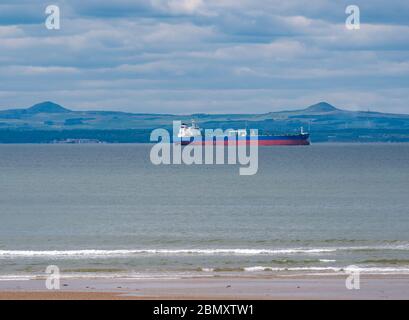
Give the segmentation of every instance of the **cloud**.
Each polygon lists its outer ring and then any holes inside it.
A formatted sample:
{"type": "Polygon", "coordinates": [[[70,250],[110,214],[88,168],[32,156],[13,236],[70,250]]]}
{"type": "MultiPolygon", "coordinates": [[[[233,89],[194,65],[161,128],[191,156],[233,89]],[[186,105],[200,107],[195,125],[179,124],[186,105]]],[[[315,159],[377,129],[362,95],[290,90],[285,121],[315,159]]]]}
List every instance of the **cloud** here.
{"type": "Polygon", "coordinates": [[[61,6],[61,30],[51,31],[44,27],[46,1],[14,0],[3,0],[0,6],[0,86],[1,108],[29,105],[42,100],[53,100],[69,106],[123,110],[138,112],[245,112],[252,111],[265,112],[287,107],[299,107],[322,100],[328,100],[342,107],[353,108],[359,105],[379,110],[409,110],[409,54],[408,1],[358,0],[354,2],[361,7],[361,30],[349,31],[344,27],[346,1],[314,0],[307,2],[299,0],[285,2],[274,0],[97,0],[57,0],[52,3],[61,6]]]}
{"type": "Polygon", "coordinates": [[[157,8],[164,12],[167,12],[175,14],[186,14],[203,13],[202,9],[205,5],[203,0],[152,0],[153,7],[157,8]]]}

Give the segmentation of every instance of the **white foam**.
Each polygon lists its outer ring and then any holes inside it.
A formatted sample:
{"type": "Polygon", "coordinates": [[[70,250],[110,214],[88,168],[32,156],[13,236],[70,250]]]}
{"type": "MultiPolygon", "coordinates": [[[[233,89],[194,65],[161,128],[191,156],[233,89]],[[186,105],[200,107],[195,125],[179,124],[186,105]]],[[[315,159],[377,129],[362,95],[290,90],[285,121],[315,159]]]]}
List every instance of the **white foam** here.
{"type": "Polygon", "coordinates": [[[126,250],[45,250],[41,251],[29,250],[0,250],[0,257],[98,257],[121,256],[130,256],[140,254],[165,254],[172,255],[186,254],[209,255],[216,255],[220,254],[231,255],[252,255],[285,254],[293,254],[300,253],[311,254],[337,251],[335,248],[317,248],[313,249],[303,248],[296,248],[294,249],[148,249],[126,250]]]}
{"type": "Polygon", "coordinates": [[[282,268],[277,267],[259,266],[255,266],[253,267],[248,267],[244,268],[244,271],[252,272],[267,271],[333,271],[337,272],[341,271],[341,268],[331,267],[296,267],[288,268],[280,267],[282,268]]]}
{"type": "MultiPolygon", "coordinates": [[[[292,254],[312,254],[327,253],[339,251],[370,250],[409,250],[409,245],[391,245],[389,246],[375,246],[339,247],[313,248],[300,248],[264,249],[231,248],[221,249],[212,248],[206,249],[137,249],[131,250],[125,249],[121,250],[102,250],[98,249],[80,250],[0,250],[0,258],[4,257],[8,258],[19,257],[62,257],[90,258],[117,256],[129,256],[141,254],[156,255],[183,255],[187,254],[196,255],[269,255],[292,254]]],[[[333,262],[336,260],[328,260],[322,259],[321,262],[333,262]]]]}
{"type": "Polygon", "coordinates": [[[252,267],[248,267],[244,268],[244,271],[252,272],[267,271],[276,271],[285,270],[281,268],[269,267],[258,266],[254,266],[252,267]]]}
{"type": "Polygon", "coordinates": [[[287,267],[289,268],[281,267],[283,268],[264,266],[255,266],[251,267],[247,267],[243,270],[249,272],[274,271],[306,271],[304,272],[313,271],[329,271],[336,272],[357,271],[362,273],[373,274],[409,274],[409,268],[400,268],[378,267],[318,267],[287,267]]]}
{"type": "Polygon", "coordinates": [[[392,267],[360,267],[350,268],[348,267],[344,269],[346,270],[350,270],[357,271],[364,273],[372,273],[376,274],[387,273],[385,274],[392,273],[401,273],[405,274],[409,273],[409,268],[407,267],[394,268],[392,267]]]}
{"type": "Polygon", "coordinates": [[[400,250],[404,251],[409,250],[409,245],[407,244],[391,244],[390,245],[386,245],[366,246],[359,246],[341,247],[337,247],[337,250],[348,251],[353,251],[357,250],[361,251],[368,250],[400,250]]]}
{"type": "MultiPolygon", "coordinates": [[[[137,273],[133,272],[129,273],[119,273],[115,274],[111,273],[95,273],[91,272],[83,273],[74,273],[61,273],[60,275],[61,279],[127,279],[131,280],[135,279],[146,280],[152,280],[156,279],[171,280],[191,277],[195,277],[195,275],[191,273],[184,272],[152,273],[137,273]]],[[[46,274],[37,273],[39,274],[32,274],[10,275],[0,275],[0,281],[18,281],[41,280],[45,280],[46,274]]]]}
{"type": "Polygon", "coordinates": [[[33,278],[33,276],[29,275],[0,275],[0,281],[27,281],[33,278]]]}

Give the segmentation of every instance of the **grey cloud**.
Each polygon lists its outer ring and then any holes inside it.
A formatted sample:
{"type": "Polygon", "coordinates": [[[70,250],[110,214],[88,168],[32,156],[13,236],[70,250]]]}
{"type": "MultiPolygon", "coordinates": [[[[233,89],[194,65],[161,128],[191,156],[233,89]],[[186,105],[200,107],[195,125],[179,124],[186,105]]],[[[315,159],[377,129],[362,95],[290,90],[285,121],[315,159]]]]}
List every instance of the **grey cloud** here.
{"type": "Polygon", "coordinates": [[[48,31],[43,25],[45,1],[22,1],[3,1],[2,5],[8,7],[7,20],[0,21],[0,106],[7,107],[28,105],[41,100],[53,100],[71,107],[99,109],[98,108],[146,112],[247,112],[250,105],[253,111],[264,112],[283,107],[300,107],[323,99],[348,108],[360,105],[381,110],[402,110],[408,107],[409,67],[409,27],[402,17],[407,10],[406,1],[356,0],[356,4],[361,5],[363,25],[360,30],[351,32],[344,28],[346,1],[313,0],[308,3],[296,0],[290,2],[242,0],[208,1],[193,0],[111,1],[54,1],[62,6],[62,30],[48,31]],[[18,17],[20,7],[27,11],[18,17]],[[32,19],[21,19],[24,14],[32,19]]]}

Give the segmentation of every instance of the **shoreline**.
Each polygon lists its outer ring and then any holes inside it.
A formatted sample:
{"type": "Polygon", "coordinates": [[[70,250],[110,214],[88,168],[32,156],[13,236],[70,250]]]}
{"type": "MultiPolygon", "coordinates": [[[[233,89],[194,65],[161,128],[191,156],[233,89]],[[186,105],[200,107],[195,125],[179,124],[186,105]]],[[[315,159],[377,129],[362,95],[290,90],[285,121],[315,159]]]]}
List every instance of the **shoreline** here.
{"type": "MultiPolygon", "coordinates": [[[[67,145],[71,146],[76,145],[86,146],[105,145],[103,146],[110,145],[153,145],[156,143],[151,141],[143,142],[104,142],[92,143],[65,143],[43,142],[0,142],[0,145],[5,145],[3,146],[12,145],[16,146],[23,145],[54,145],[67,145]]],[[[333,145],[337,146],[338,145],[401,145],[399,144],[408,145],[409,141],[311,141],[311,144],[308,146],[315,145],[333,145]]],[[[281,147],[294,147],[291,145],[274,145],[281,147]]],[[[267,146],[259,145],[259,147],[270,147],[272,146],[267,146]]]]}
{"type": "Polygon", "coordinates": [[[323,275],[243,277],[222,276],[216,277],[168,279],[160,279],[92,278],[77,278],[61,279],[60,290],[50,290],[46,289],[44,280],[14,280],[0,281],[0,300],[100,300],[145,300],[149,299],[178,300],[217,300],[221,299],[238,300],[264,300],[319,299],[323,300],[354,299],[380,299],[398,299],[409,300],[409,275],[367,275],[363,274],[360,278],[360,290],[347,290],[345,283],[346,277],[339,275],[323,275]]]}

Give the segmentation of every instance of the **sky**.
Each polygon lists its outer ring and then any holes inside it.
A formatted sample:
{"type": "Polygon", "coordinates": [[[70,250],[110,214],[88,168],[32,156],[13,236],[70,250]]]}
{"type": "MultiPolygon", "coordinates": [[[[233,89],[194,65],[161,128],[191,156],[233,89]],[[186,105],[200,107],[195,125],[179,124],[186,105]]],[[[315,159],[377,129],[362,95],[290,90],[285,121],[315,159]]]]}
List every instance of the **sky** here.
{"type": "Polygon", "coordinates": [[[74,110],[107,110],[155,113],[260,113],[290,109],[299,109],[321,101],[326,101],[340,108],[351,110],[366,110],[409,114],[409,1],[405,0],[132,0],[0,0],[0,109],[27,107],[39,102],[51,100],[74,110]],[[45,8],[50,4],[60,7],[61,23],[59,30],[47,30],[45,8]],[[360,30],[348,30],[344,24],[348,16],[344,10],[351,4],[360,7],[360,30]]]}

